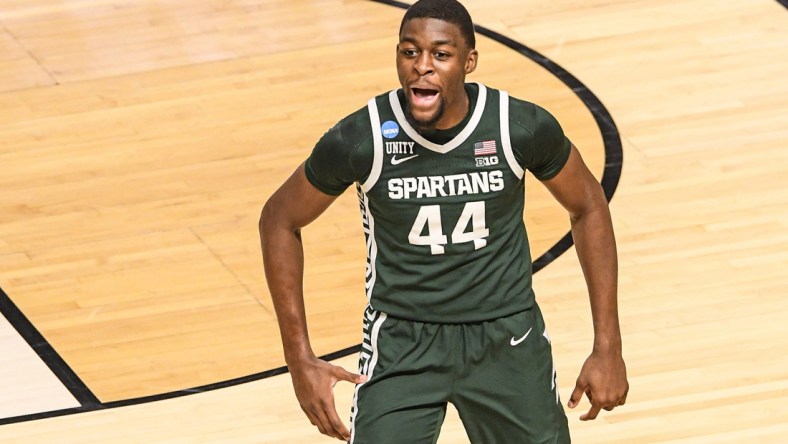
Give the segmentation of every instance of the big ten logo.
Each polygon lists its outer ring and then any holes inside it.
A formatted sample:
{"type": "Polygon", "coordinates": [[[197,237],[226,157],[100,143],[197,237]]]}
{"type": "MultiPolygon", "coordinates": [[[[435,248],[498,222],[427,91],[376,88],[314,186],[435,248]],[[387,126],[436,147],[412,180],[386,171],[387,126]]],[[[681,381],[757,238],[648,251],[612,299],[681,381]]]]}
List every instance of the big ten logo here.
{"type": "Polygon", "coordinates": [[[487,157],[479,157],[475,159],[476,161],[476,165],[477,167],[488,166],[492,166],[496,165],[500,162],[499,161],[497,156],[491,156],[487,157]]]}

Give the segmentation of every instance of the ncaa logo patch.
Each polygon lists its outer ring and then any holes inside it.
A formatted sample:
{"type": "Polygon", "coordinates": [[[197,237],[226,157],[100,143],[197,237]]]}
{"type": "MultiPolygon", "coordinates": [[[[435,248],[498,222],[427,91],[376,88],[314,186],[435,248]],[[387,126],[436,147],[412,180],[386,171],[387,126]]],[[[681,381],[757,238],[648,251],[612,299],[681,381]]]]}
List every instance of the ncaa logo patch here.
{"type": "Polygon", "coordinates": [[[390,120],[382,123],[381,129],[383,137],[388,139],[392,139],[398,136],[400,130],[398,124],[395,122],[390,120]]]}

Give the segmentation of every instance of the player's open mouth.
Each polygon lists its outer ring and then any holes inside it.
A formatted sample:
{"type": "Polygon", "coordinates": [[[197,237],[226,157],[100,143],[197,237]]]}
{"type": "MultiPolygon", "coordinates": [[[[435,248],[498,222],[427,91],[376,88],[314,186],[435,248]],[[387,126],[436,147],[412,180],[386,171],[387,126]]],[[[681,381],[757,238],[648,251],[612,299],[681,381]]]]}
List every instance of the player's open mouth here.
{"type": "Polygon", "coordinates": [[[437,101],[439,94],[437,90],[421,88],[411,88],[411,103],[414,108],[428,108],[433,106],[437,101]]]}

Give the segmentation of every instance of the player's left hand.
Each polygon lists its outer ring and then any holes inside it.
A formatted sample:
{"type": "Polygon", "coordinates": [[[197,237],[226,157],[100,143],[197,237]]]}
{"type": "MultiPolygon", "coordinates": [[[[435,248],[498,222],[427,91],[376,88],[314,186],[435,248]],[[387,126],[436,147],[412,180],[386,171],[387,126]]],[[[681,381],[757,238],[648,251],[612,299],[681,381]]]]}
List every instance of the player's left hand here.
{"type": "Polygon", "coordinates": [[[610,410],[625,403],[629,388],[626,373],[626,366],[620,353],[608,353],[594,351],[586,360],[577,379],[576,386],[570,397],[568,404],[568,408],[576,408],[584,392],[592,404],[590,410],[579,418],[584,421],[596,419],[601,409],[610,410]]]}

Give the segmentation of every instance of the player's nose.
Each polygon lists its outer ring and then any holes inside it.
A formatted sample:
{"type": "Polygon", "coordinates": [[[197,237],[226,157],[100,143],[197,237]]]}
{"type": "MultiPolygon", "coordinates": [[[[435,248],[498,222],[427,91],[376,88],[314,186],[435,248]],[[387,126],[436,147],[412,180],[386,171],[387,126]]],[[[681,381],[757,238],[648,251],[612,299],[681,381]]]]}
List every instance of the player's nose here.
{"type": "Polygon", "coordinates": [[[414,68],[417,73],[422,76],[430,74],[434,71],[434,67],[429,53],[423,52],[418,58],[414,64],[414,68]]]}

